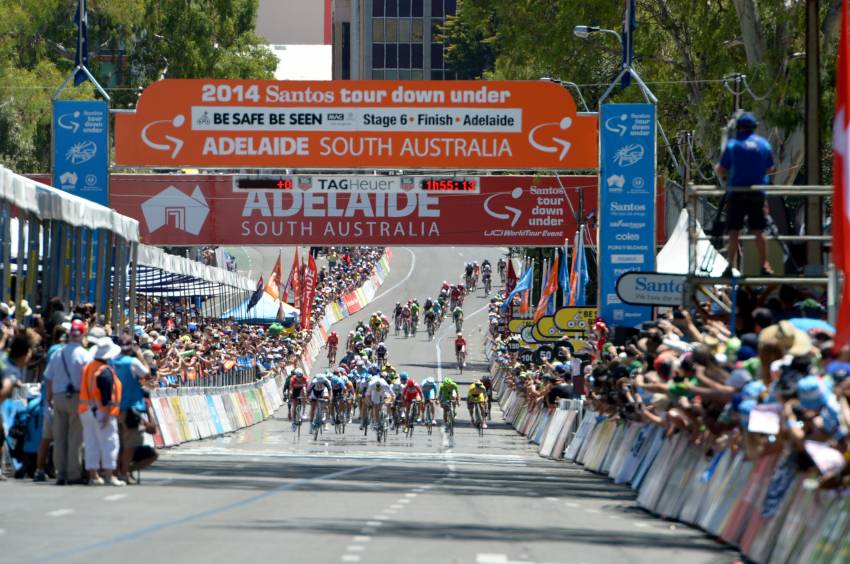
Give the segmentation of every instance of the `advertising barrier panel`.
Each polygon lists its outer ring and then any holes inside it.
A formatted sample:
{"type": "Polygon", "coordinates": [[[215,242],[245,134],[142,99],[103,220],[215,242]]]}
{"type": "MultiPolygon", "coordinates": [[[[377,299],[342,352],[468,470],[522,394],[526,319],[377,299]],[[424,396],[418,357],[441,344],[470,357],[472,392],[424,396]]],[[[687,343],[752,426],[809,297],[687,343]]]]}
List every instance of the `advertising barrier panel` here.
{"type": "Polygon", "coordinates": [[[394,169],[478,169],[491,170],[528,169],[588,170],[597,168],[597,123],[594,115],[579,114],[571,94],[559,85],[546,81],[244,81],[167,79],[155,82],[143,91],[135,112],[116,114],[116,163],[121,166],[229,168],[394,169]]]}
{"type": "Polygon", "coordinates": [[[429,192],[413,186],[409,192],[398,193],[364,190],[241,189],[235,186],[232,175],[113,175],[111,189],[111,206],[120,213],[139,220],[141,239],[148,245],[197,245],[202,244],[235,245],[384,245],[388,244],[417,245],[560,246],[577,231],[576,217],[582,197],[585,214],[597,208],[597,184],[594,176],[545,177],[515,176],[482,177],[479,193],[429,192]]]}

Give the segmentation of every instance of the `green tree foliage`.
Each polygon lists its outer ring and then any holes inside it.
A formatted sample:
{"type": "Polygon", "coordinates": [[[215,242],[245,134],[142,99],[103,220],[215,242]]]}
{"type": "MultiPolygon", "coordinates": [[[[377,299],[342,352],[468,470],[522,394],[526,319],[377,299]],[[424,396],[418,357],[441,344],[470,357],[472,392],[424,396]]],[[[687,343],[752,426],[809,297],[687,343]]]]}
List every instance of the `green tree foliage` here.
{"type": "MultiPolygon", "coordinates": [[[[680,130],[695,130],[694,155],[707,178],[720,149],[721,129],[733,112],[733,90],[740,89],[742,106],[757,113],[763,123],[762,132],[774,145],[778,159],[778,183],[791,183],[798,177],[803,161],[803,139],[805,60],[797,55],[805,49],[805,0],[637,0],[638,29],[635,36],[635,66],[659,99],[659,119],[671,138],[680,130]],[[737,72],[747,77],[737,85],[727,77],[737,72]]],[[[582,40],[571,33],[575,25],[592,25],[618,30],[622,27],[623,1],[605,0],[460,0],[457,18],[444,27],[449,63],[462,76],[513,79],[537,79],[547,75],[578,83],[592,105],[618,72],[621,61],[620,47],[613,36],[598,33],[582,40]],[[479,44],[485,39],[490,50],[482,54],[479,44]]],[[[821,27],[824,143],[831,139],[831,108],[834,98],[834,65],[841,0],[821,0],[821,27]]],[[[639,90],[631,88],[614,96],[614,101],[642,100],[639,90]]],[[[825,171],[832,156],[826,151],[823,156],[825,171]]]]}
{"type": "MultiPolygon", "coordinates": [[[[164,78],[201,78],[262,79],[272,77],[277,60],[254,31],[259,0],[88,0],[90,68],[97,79],[108,88],[114,108],[132,108],[141,90],[152,82],[164,78]]],[[[78,0],[0,0],[0,102],[0,163],[18,172],[42,172],[48,170],[50,161],[51,97],[74,66],[76,36],[75,13],[78,0]]],[[[96,94],[89,82],[78,87],[65,89],[63,98],[92,99],[96,94]]]]}

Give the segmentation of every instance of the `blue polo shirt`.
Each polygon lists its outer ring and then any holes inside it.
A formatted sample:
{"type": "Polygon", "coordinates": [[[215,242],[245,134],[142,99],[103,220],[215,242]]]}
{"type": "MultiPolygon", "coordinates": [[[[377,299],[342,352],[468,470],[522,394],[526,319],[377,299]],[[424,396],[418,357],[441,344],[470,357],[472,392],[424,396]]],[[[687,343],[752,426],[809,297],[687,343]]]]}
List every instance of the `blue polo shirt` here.
{"type": "Polygon", "coordinates": [[[720,165],[729,171],[729,178],[728,187],[745,187],[768,184],[769,180],[767,174],[774,165],[771,146],[767,140],[752,132],[738,133],[735,139],[729,140],[720,159],[720,165]]]}
{"type": "Polygon", "coordinates": [[[130,409],[136,403],[144,400],[144,393],[138,378],[133,371],[133,363],[139,361],[135,357],[124,355],[123,354],[110,362],[121,382],[122,390],[120,409],[123,411],[130,409]]]}

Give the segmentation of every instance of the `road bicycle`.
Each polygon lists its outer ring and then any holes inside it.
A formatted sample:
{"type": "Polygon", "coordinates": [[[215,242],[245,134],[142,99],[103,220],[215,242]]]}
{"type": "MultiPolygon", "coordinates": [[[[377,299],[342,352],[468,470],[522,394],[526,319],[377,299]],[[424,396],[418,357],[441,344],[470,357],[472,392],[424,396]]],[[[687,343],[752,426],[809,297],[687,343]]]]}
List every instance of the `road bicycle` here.
{"type": "Polygon", "coordinates": [[[328,349],[328,353],[327,357],[329,366],[333,366],[335,363],[337,350],[336,346],[329,346],[328,349]]]}
{"type": "Polygon", "coordinates": [[[463,321],[462,317],[459,316],[455,318],[456,332],[462,332],[463,321]]]}
{"type": "Polygon", "coordinates": [[[433,339],[436,329],[436,325],[435,321],[433,317],[426,319],[426,326],[429,340],[433,339]]]}
{"type": "Polygon", "coordinates": [[[445,420],[444,423],[446,427],[446,433],[450,436],[448,437],[453,437],[454,430],[455,416],[456,418],[455,408],[453,402],[445,403],[441,405],[444,411],[444,416],[445,420]]]}
{"type": "Polygon", "coordinates": [[[492,288],[492,284],[491,277],[488,273],[483,276],[483,285],[485,293],[485,295],[489,295],[490,293],[492,288]]]}
{"type": "Polygon", "coordinates": [[[459,372],[462,374],[463,372],[463,368],[465,365],[466,352],[464,346],[456,350],[456,358],[459,372]]]}
{"type": "Polygon", "coordinates": [[[345,434],[346,417],[344,412],[342,399],[341,396],[334,396],[332,408],[335,431],[336,434],[345,434]]]}
{"type": "Polygon", "coordinates": [[[301,398],[297,398],[296,401],[293,419],[292,420],[292,431],[296,434],[296,438],[300,438],[301,432],[302,419],[303,409],[303,401],[301,398]]]}
{"type": "Polygon", "coordinates": [[[499,269],[498,267],[501,283],[504,285],[506,281],[506,265],[499,264],[499,269]]]}
{"type": "Polygon", "coordinates": [[[433,428],[434,414],[434,406],[432,400],[427,400],[425,404],[424,416],[425,418],[425,424],[427,429],[427,433],[429,436],[432,435],[433,428]]]}
{"type": "Polygon", "coordinates": [[[419,406],[419,400],[413,400],[410,406],[407,411],[406,418],[407,419],[406,426],[406,434],[408,438],[412,438],[414,430],[415,425],[417,421],[419,406]]]}
{"type": "Polygon", "coordinates": [[[376,428],[377,443],[381,443],[382,441],[386,442],[386,438],[388,430],[387,404],[383,403],[380,408],[376,428]]]}
{"type": "Polygon", "coordinates": [[[325,411],[328,400],[323,398],[316,401],[317,403],[313,421],[312,423],[313,427],[312,432],[314,436],[314,440],[317,441],[319,436],[323,434],[323,429],[325,421],[325,411]]]}
{"type": "Polygon", "coordinates": [[[474,289],[474,278],[472,274],[466,274],[464,280],[466,288],[469,288],[470,290],[474,289]]]}
{"type": "Polygon", "coordinates": [[[419,318],[418,320],[418,315],[412,315],[411,320],[411,332],[412,336],[416,336],[417,329],[419,318]]]}
{"type": "Polygon", "coordinates": [[[484,428],[483,425],[484,421],[483,410],[483,403],[477,402],[473,404],[473,425],[477,428],[479,436],[483,436],[484,432],[484,428]]]}
{"type": "Polygon", "coordinates": [[[404,336],[406,338],[410,335],[411,329],[410,320],[409,318],[405,318],[402,323],[404,336]]]}

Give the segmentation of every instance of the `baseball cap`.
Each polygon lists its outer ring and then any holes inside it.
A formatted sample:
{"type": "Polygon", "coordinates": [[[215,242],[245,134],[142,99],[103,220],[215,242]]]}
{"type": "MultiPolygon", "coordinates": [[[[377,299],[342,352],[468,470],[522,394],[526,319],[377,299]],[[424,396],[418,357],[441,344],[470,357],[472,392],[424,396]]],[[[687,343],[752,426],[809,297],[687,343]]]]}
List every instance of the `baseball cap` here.
{"type": "Polygon", "coordinates": [[[745,112],[737,118],[736,125],[739,127],[756,128],[758,125],[758,121],[755,116],[755,115],[749,112],[745,112]]]}
{"type": "Polygon", "coordinates": [[[81,320],[73,320],[70,325],[70,329],[69,333],[73,335],[82,335],[87,333],[88,329],[87,324],[81,320]]]}
{"type": "Polygon", "coordinates": [[[822,408],[827,402],[826,390],[819,379],[813,375],[802,377],[797,383],[797,396],[801,406],[805,409],[812,410],[816,410],[822,408]]]}

